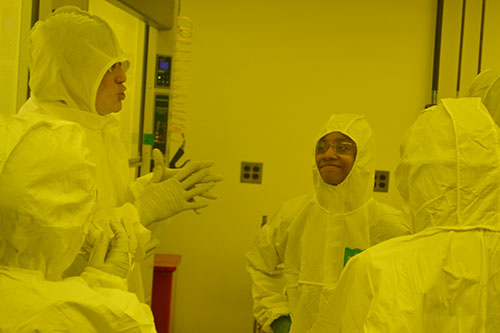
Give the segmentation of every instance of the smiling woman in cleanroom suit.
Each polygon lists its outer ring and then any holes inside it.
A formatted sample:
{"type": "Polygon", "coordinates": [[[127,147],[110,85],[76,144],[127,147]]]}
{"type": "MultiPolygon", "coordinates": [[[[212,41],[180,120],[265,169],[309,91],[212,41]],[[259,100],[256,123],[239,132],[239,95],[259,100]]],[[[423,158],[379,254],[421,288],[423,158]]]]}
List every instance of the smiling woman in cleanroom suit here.
{"type": "Polygon", "coordinates": [[[364,116],[356,114],[333,114],[312,143],[311,168],[315,192],[287,201],[270,223],[261,229],[254,246],[247,252],[248,268],[253,281],[254,315],[266,331],[283,332],[303,332],[311,327],[317,315],[328,299],[329,295],[335,287],[345,264],[351,257],[373,245],[396,236],[407,235],[410,231],[398,210],[373,199],[374,149],[372,131],[364,116]]]}
{"type": "Polygon", "coordinates": [[[351,260],[344,272],[338,286],[311,331],[315,333],[340,332],[500,332],[500,131],[479,98],[461,98],[457,99],[443,99],[439,105],[423,111],[404,137],[401,146],[401,161],[396,170],[396,182],[404,201],[404,206],[414,225],[416,234],[391,240],[369,249],[351,260]]]}

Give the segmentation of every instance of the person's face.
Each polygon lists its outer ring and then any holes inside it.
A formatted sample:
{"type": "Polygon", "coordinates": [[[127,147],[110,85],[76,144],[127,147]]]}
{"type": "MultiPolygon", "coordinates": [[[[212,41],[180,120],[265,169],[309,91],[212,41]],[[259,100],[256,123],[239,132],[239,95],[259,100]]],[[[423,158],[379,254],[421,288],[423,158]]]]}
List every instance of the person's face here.
{"type": "Polygon", "coordinates": [[[96,110],[101,115],[105,115],[114,112],[119,112],[122,107],[121,101],[125,99],[125,92],[126,88],[123,84],[126,80],[126,75],[121,63],[116,63],[111,68],[104,76],[97,91],[96,102],[96,110]]]}
{"type": "Polygon", "coordinates": [[[353,166],[356,156],[357,151],[355,143],[347,136],[339,132],[331,132],[320,139],[316,146],[316,163],[319,171],[324,182],[331,185],[338,185],[347,177],[353,166]]]}

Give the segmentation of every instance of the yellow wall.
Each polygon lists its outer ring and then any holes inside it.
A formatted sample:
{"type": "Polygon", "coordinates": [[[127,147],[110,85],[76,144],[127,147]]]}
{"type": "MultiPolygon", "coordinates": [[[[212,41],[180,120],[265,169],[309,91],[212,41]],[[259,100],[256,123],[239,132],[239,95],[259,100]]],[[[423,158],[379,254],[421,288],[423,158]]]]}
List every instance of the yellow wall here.
{"type": "Polygon", "coordinates": [[[271,216],[285,200],[311,190],[312,139],[332,112],[355,112],[365,114],[375,133],[377,156],[376,169],[391,171],[390,192],[374,194],[377,199],[399,207],[400,201],[394,182],[393,171],[399,159],[399,143],[403,134],[426,103],[430,104],[435,14],[436,1],[364,0],[357,1],[323,0],[296,1],[292,0],[216,0],[212,1],[182,0],[181,14],[189,16],[194,22],[191,71],[189,77],[190,106],[188,111],[186,153],[193,160],[215,160],[214,171],[226,178],[214,190],[220,197],[199,216],[191,212],[173,218],[171,223],[157,227],[156,234],[162,241],[158,252],[181,254],[182,260],[177,272],[174,326],[176,333],[208,332],[251,332],[253,321],[251,309],[250,281],[245,269],[244,254],[254,239],[263,215],[271,216]],[[239,182],[241,161],[263,162],[263,185],[243,184],[239,182]]]}
{"type": "Polygon", "coordinates": [[[500,44],[498,40],[498,37],[500,33],[500,24],[498,24],[498,18],[500,14],[500,2],[496,1],[486,1],[486,9],[484,29],[482,66],[482,70],[490,68],[500,68],[500,44]]]}

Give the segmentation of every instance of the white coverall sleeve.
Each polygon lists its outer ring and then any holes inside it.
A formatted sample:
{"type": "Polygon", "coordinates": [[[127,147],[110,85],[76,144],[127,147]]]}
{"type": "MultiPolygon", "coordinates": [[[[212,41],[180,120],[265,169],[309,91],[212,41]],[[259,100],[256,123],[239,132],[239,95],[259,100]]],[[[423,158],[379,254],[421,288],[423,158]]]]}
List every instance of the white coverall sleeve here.
{"type": "Polygon", "coordinates": [[[395,237],[404,236],[414,232],[408,217],[403,212],[388,205],[379,202],[375,202],[376,206],[376,214],[374,214],[377,218],[370,223],[370,246],[372,246],[395,237]]]}
{"type": "Polygon", "coordinates": [[[133,196],[134,200],[140,197],[144,192],[146,188],[151,182],[153,178],[154,174],[153,173],[149,173],[145,175],[137,178],[132,182],[130,184],[130,190],[133,196]]]}
{"type": "Polygon", "coordinates": [[[66,332],[156,332],[152,313],[150,308],[145,304],[140,302],[135,294],[117,289],[89,286],[86,280],[79,277],[72,277],[57,281],[47,281],[41,273],[29,270],[0,266],[0,293],[2,300],[0,304],[0,332],[39,332],[43,333],[66,332]]]}
{"type": "Polygon", "coordinates": [[[247,269],[249,272],[252,280],[253,312],[255,318],[261,324],[264,331],[271,332],[270,324],[279,317],[290,313],[288,301],[284,293],[283,261],[286,242],[283,231],[285,226],[281,212],[279,212],[271,223],[262,227],[254,244],[246,254],[247,262],[247,269]]]}
{"type": "Polygon", "coordinates": [[[127,285],[127,281],[115,275],[107,273],[98,269],[91,267],[86,267],[84,271],[80,277],[85,280],[88,285],[93,288],[96,287],[110,288],[114,288],[126,291],[128,286],[127,285]]]}
{"type": "Polygon", "coordinates": [[[308,333],[360,332],[364,332],[364,326],[366,319],[374,293],[370,268],[371,257],[370,248],[364,252],[357,255],[350,259],[343,271],[340,277],[338,285],[330,296],[328,302],[320,313],[312,328],[308,333]]]}
{"type": "Polygon", "coordinates": [[[135,294],[111,288],[88,288],[83,281],[79,281],[75,278],[69,278],[75,280],[65,284],[73,287],[71,299],[56,292],[52,300],[35,315],[29,316],[16,327],[16,331],[25,332],[124,332],[145,332],[149,333],[156,332],[153,316],[148,306],[144,303],[140,303],[135,294]]]}

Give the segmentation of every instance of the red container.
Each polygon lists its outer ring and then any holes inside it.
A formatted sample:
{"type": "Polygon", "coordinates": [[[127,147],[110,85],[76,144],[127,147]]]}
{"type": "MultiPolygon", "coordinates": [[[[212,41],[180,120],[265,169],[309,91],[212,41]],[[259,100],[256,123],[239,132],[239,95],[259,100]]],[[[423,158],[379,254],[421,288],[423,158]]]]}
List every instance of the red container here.
{"type": "Polygon", "coordinates": [[[174,274],[181,260],[181,255],[155,254],[153,280],[151,306],[157,331],[159,333],[169,333],[170,331],[173,296],[173,284],[174,274]]]}

